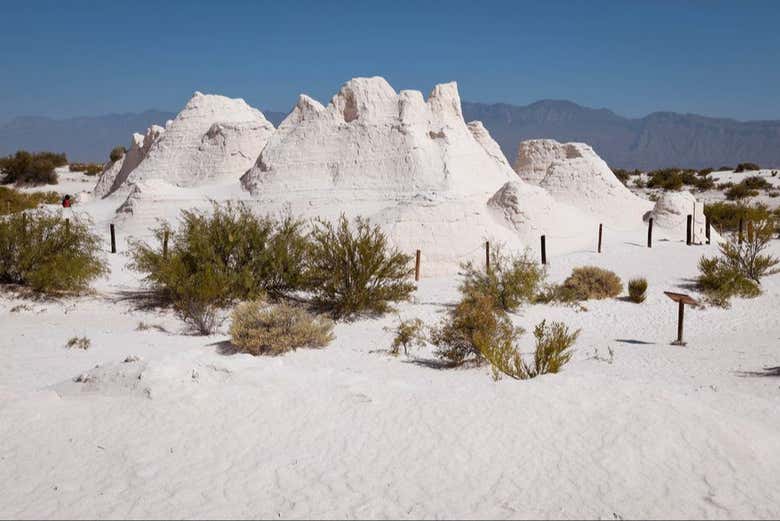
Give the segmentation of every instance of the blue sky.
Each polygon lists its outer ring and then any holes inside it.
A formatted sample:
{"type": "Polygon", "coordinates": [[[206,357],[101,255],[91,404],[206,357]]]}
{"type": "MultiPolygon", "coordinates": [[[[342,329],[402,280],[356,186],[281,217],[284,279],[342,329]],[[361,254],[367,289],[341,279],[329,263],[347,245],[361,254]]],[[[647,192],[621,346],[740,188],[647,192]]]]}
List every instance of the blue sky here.
{"type": "Polygon", "coordinates": [[[287,111],[302,91],[326,103],[343,82],[354,76],[383,75],[396,89],[415,88],[427,94],[435,83],[457,80],[463,100],[525,104],[541,99],[568,99],[591,107],[606,107],[629,117],[665,110],[747,119],[780,119],[780,1],[639,1],[495,2],[427,1],[211,2],[17,1],[1,0],[3,24],[0,30],[0,122],[20,114],[62,117],[157,109],[178,110],[195,90],[245,98],[252,106],[287,111]]]}

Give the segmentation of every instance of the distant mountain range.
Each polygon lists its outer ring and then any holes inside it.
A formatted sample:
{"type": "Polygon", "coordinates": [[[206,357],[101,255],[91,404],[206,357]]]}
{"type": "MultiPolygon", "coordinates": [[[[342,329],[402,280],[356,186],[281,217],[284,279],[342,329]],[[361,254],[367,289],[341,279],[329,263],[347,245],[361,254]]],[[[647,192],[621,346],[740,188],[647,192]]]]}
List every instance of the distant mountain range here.
{"type": "MultiPolygon", "coordinates": [[[[551,138],[560,141],[578,141],[590,144],[612,167],[648,169],[673,166],[688,167],[716,167],[750,161],[768,167],[780,167],[780,121],[763,121],[741,122],[735,120],[666,112],[653,113],[642,118],[624,118],[607,109],[591,109],[569,101],[545,100],[524,106],[462,102],[465,121],[478,120],[483,122],[510,161],[514,162],[519,141],[535,138],[551,138]]],[[[128,145],[132,132],[141,132],[153,124],[164,125],[167,120],[175,117],[175,113],[152,110],[141,113],[113,114],[103,116],[56,119],[41,117],[20,117],[0,126],[0,155],[6,155],[20,149],[66,152],[72,161],[104,161],[114,146],[128,145]]],[[[265,115],[276,127],[287,113],[263,110],[265,115]]]]}
{"type": "Polygon", "coordinates": [[[607,109],[595,109],[584,107],[570,101],[544,100],[526,106],[462,102],[465,120],[481,120],[501,147],[510,162],[514,162],[518,143],[523,140],[535,138],[551,138],[561,141],[578,141],[588,143],[612,167],[646,169],[677,166],[694,168],[733,165],[740,162],[754,162],[764,166],[780,167],[780,121],[762,121],[742,122],[734,120],[668,112],[659,112],[635,119],[622,117],[607,109]]]}

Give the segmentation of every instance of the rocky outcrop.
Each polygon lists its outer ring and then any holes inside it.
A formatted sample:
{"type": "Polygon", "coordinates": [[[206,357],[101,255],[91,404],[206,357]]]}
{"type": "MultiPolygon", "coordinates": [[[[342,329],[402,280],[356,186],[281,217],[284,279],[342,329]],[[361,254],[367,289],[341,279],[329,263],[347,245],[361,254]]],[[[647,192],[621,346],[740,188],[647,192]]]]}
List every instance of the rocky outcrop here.
{"type": "Polygon", "coordinates": [[[652,203],[636,196],[618,180],[608,166],[595,152],[590,146],[582,143],[562,143],[552,140],[532,140],[522,142],[519,146],[514,168],[521,179],[545,189],[556,201],[568,204],[586,213],[599,216],[613,225],[634,224],[648,210],[652,207],[652,203]]]}
{"type": "Polygon", "coordinates": [[[653,217],[653,225],[673,232],[681,239],[685,238],[687,223],[687,215],[693,215],[693,239],[695,243],[700,244],[705,242],[705,230],[706,226],[703,203],[697,201],[693,195],[687,191],[679,192],[664,192],[655,204],[652,210],[647,212],[642,219],[646,222],[653,217]]]}
{"type": "Polygon", "coordinates": [[[127,176],[126,181],[133,183],[141,180],[160,179],[176,186],[191,187],[225,181],[237,182],[242,173],[253,164],[274,129],[260,111],[249,106],[244,100],[215,95],[206,95],[196,92],[181,112],[167,124],[164,133],[153,141],[145,157],[127,176]]]}
{"type": "Polygon", "coordinates": [[[93,192],[98,197],[105,197],[119,188],[133,171],[147,156],[152,146],[160,137],[163,133],[165,129],[157,125],[152,125],[144,134],[134,133],[129,149],[123,157],[112,163],[107,163],[103,171],[93,192]]]}
{"type": "Polygon", "coordinates": [[[367,197],[389,198],[426,192],[462,195],[493,192],[513,177],[511,170],[496,158],[497,147],[483,128],[467,126],[463,119],[456,83],[436,85],[426,102],[419,91],[405,90],[398,93],[381,77],[353,79],[343,85],[327,107],[302,94],[294,109],[270,138],[255,164],[242,178],[243,186],[255,196],[264,197],[306,191],[314,197],[326,196],[331,192],[355,192],[367,197]]]}

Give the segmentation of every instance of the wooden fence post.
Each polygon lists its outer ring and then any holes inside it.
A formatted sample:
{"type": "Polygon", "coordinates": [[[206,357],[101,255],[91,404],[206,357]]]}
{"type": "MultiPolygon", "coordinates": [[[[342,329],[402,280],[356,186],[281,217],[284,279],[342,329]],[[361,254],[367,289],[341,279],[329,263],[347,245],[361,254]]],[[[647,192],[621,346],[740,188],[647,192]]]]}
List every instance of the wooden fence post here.
{"type": "Polygon", "coordinates": [[[415,271],[415,281],[419,281],[420,277],[420,265],[421,253],[420,249],[416,250],[415,271]]]}
{"type": "Polygon", "coordinates": [[[486,272],[490,272],[490,245],[489,241],[486,241],[485,246],[485,256],[486,268],[486,272]]]}
{"type": "Polygon", "coordinates": [[[603,224],[601,223],[599,224],[598,239],[598,253],[602,253],[602,244],[603,224]]]}
{"type": "Polygon", "coordinates": [[[648,223],[647,245],[648,249],[652,247],[652,241],[653,223],[653,219],[654,218],[650,217],[648,223]]]}
{"type": "Polygon", "coordinates": [[[115,226],[112,222],[110,225],[110,233],[111,249],[111,253],[114,254],[116,253],[116,249],[115,230],[115,226]]]}
{"type": "Polygon", "coordinates": [[[743,240],[744,226],[744,219],[740,216],[739,225],[738,244],[742,244],[743,240]]]}
{"type": "Polygon", "coordinates": [[[711,244],[711,237],[710,222],[709,217],[705,215],[705,235],[707,244],[711,244]]]}
{"type": "Polygon", "coordinates": [[[547,265],[546,244],[546,239],[545,235],[541,235],[541,260],[543,265],[547,265]]]}
{"type": "Polygon", "coordinates": [[[690,214],[687,215],[686,238],[686,244],[690,246],[692,243],[692,224],[693,216],[690,214]]]}
{"type": "Polygon", "coordinates": [[[168,247],[168,242],[169,234],[168,230],[165,230],[163,236],[163,246],[162,244],[163,249],[162,253],[163,255],[163,259],[167,259],[168,247]]]}

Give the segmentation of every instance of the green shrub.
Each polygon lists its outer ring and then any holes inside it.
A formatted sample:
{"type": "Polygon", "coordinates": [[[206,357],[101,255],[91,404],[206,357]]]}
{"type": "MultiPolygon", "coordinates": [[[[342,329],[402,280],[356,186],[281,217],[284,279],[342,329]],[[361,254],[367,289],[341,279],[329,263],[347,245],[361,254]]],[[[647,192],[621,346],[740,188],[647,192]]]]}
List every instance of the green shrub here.
{"type": "Polygon", "coordinates": [[[679,168],[668,168],[667,169],[655,170],[648,173],[649,178],[647,184],[647,188],[660,188],[666,190],[671,190],[676,191],[681,189],[683,185],[683,177],[679,168]]]}
{"type": "Polygon", "coordinates": [[[710,176],[708,175],[715,171],[713,168],[709,167],[699,170],[697,174],[700,176],[705,177],[710,176]]]}
{"type": "Polygon", "coordinates": [[[646,187],[646,183],[641,177],[637,177],[634,182],[634,186],[639,189],[643,189],[646,187]]]}
{"type": "Polygon", "coordinates": [[[323,347],[333,340],[333,322],[326,318],[313,316],[305,310],[282,303],[271,307],[260,301],[253,301],[239,304],[233,312],[230,330],[231,342],[239,351],[257,355],[266,354],[277,355],[303,347],[323,347]]]}
{"type": "Polygon", "coordinates": [[[53,215],[43,212],[14,213],[0,220],[0,282],[28,286],[37,291],[46,293],[65,292],[77,292],[86,289],[91,281],[108,271],[105,262],[100,256],[100,238],[91,231],[88,222],[73,217],[68,224],[60,215],[53,215]]]}
{"type": "Polygon", "coordinates": [[[211,215],[195,211],[183,211],[179,228],[175,232],[165,223],[153,231],[158,243],[154,246],[141,242],[133,242],[131,268],[145,274],[145,281],[163,302],[171,303],[184,319],[202,333],[210,333],[216,326],[216,310],[239,300],[251,300],[267,294],[278,297],[303,288],[308,244],[302,230],[302,222],[288,217],[280,221],[255,216],[244,204],[214,204],[211,215]],[[166,255],[163,244],[166,233],[170,239],[166,255]]]}
{"type": "Polygon", "coordinates": [[[701,191],[705,191],[714,189],[716,185],[714,178],[710,176],[706,176],[702,177],[697,177],[692,186],[695,186],[697,190],[701,191]]]}
{"type": "Polygon", "coordinates": [[[123,146],[118,146],[113,148],[110,153],[109,158],[111,162],[115,162],[122,158],[126,153],[126,148],[123,146]]]}
{"type": "Polygon", "coordinates": [[[48,152],[32,153],[21,150],[12,155],[0,159],[0,175],[2,175],[2,183],[8,184],[12,183],[36,185],[41,184],[58,184],[57,175],[54,168],[67,164],[66,154],[56,154],[48,152]]]}
{"type": "Polygon", "coordinates": [[[394,330],[395,336],[391,345],[391,353],[397,355],[402,346],[406,356],[409,348],[415,345],[420,346],[424,346],[426,340],[423,329],[423,322],[418,318],[408,320],[401,320],[394,330]]]}
{"type": "Polygon", "coordinates": [[[747,171],[756,171],[760,170],[760,165],[753,163],[748,162],[744,163],[739,163],[734,171],[736,173],[741,173],[747,171]]]}
{"type": "Polygon", "coordinates": [[[741,181],[740,185],[741,184],[750,189],[771,189],[773,185],[767,181],[764,177],[758,176],[749,176],[741,181]]]}
{"type": "Polygon", "coordinates": [[[61,199],[59,194],[53,191],[45,192],[21,192],[12,188],[0,186],[0,215],[5,215],[18,212],[29,209],[35,208],[42,204],[56,204],[60,203],[61,199]]]}
{"type": "Polygon", "coordinates": [[[522,304],[532,302],[542,286],[546,278],[546,268],[536,263],[527,250],[521,255],[504,254],[501,247],[497,247],[491,254],[491,263],[489,271],[476,269],[471,261],[461,266],[463,279],[460,288],[463,294],[481,293],[492,297],[497,307],[506,311],[516,311],[522,304]]]}
{"type": "Polygon", "coordinates": [[[614,272],[593,266],[586,266],[573,269],[572,274],[562,283],[560,292],[561,300],[577,300],[600,299],[616,297],[623,291],[621,279],[614,272]]]}
{"type": "Polygon", "coordinates": [[[722,166],[718,168],[718,171],[733,171],[734,169],[732,167],[728,166],[722,166]]]}
{"type": "Polygon", "coordinates": [[[704,212],[712,225],[722,232],[735,231],[739,230],[739,221],[741,218],[745,222],[753,221],[756,222],[772,218],[772,214],[765,204],[758,203],[750,206],[745,204],[725,202],[717,202],[705,204],[704,212]]]}
{"type": "Polygon", "coordinates": [[[352,227],[347,219],[342,215],[337,224],[320,220],[316,221],[311,234],[312,244],[310,252],[308,277],[316,305],[338,317],[350,316],[364,312],[383,313],[389,309],[388,302],[407,300],[416,287],[408,280],[414,269],[410,265],[411,257],[390,247],[384,234],[378,226],[371,226],[368,220],[356,218],[352,227]]]}
{"type": "Polygon", "coordinates": [[[648,281],[644,278],[630,279],[628,285],[629,298],[632,302],[641,303],[645,301],[646,297],[646,292],[648,285],[648,281]]]}
{"type": "Polygon", "coordinates": [[[730,187],[725,191],[725,195],[728,200],[739,200],[750,197],[754,197],[759,195],[759,191],[748,188],[744,183],[740,183],[730,187]]]}
{"type": "Polygon", "coordinates": [[[697,280],[699,288],[707,297],[709,301],[717,305],[727,306],[731,296],[754,297],[761,293],[759,284],[762,278],[779,272],[780,259],[765,253],[776,231],[775,224],[771,219],[757,223],[741,244],[733,234],[727,240],[719,245],[720,256],[710,258],[702,257],[699,262],[700,275],[697,280]]]}

